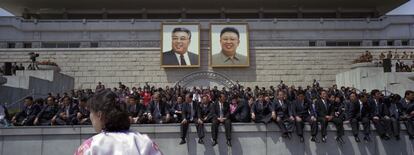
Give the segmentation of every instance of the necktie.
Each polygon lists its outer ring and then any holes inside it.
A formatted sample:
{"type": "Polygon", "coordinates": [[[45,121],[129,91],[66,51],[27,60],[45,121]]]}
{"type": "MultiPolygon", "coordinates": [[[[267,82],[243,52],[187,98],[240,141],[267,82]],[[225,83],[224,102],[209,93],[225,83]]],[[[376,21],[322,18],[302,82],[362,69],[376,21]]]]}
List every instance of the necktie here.
{"type": "Polygon", "coordinates": [[[223,104],[219,103],[220,117],[221,119],[223,116],[222,105],[223,104]]]}
{"type": "Polygon", "coordinates": [[[69,117],[69,107],[67,107],[66,110],[66,117],[69,117]]]}
{"type": "Polygon", "coordinates": [[[185,58],[184,60],[184,55],[182,54],[180,54],[180,59],[181,65],[186,65],[185,58]]]}
{"type": "Polygon", "coordinates": [[[191,102],[190,105],[191,115],[190,120],[192,120],[194,115],[193,104],[191,102]]]}
{"type": "Polygon", "coordinates": [[[159,107],[159,103],[156,103],[156,117],[159,118],[161,117],[161,115],[159,107]]]}

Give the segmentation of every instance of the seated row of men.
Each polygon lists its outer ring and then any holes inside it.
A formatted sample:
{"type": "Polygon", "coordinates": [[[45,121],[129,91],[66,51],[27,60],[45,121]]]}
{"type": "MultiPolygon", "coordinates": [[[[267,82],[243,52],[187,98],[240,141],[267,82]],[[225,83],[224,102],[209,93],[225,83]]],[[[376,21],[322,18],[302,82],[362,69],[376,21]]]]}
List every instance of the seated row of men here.
{"type": "Polygon", "coordinates": [[[414,122],[414,92],[410,91],[406,91],[405,98],[401,100],[393,97],[388,98],[384,98],[379,90],[373,90],[369,99],[367,94],[351,94],[349,100],[343,101],[339,96],[329,95],[323,89],[320,93],[320,98],[312,101],[306,100],[304,92],[299,92],[297,99],[292,102],[286,101],[286,94],[282,91],[277,92],[276,99],[272,100],[263,94],[259,95],[258,99],[251,104],[243,98],[236,96],[228,100],[226,94],[220,94],[218,101],[214,102],[210,101],[207,95],[203,96],[200,103],[193,101],[191,94],[187,94],[184,98],[178,97],[176,103],[167,104],[161,103],[158,93],[154,95],[152,100],[146,109],[142,100],[138,104],[135,98],[130,98],[129,103],[132,108],[130,118],[131,123],[181,123],[181,140],[180,145],[186,143],[186,137],[189,125],[191,123],[195,124],[200,143],[204,143],[203,139],[205,134],[204,123],[212,123],[212,133],[213,145],[217,144],[218,125],[223,124],[225,128],[225,132],[228,145],[231,145],[231,122],[247,122],[266,123],[275,122],[280,128],[284,138],[291,138],[294,126],[301,142],[305,141],[304,140],[303,130],[305,121],[311,125],[311,141],[318,142],[317,136],[319,128],[321,131],[321,141],[326,143],[328,122],[332,122],[337,128],[337,134],[336,141],[340,143],[344,143],[342,137],[344,134],[343,122],[350,122],[356,142],[360,142],[359,135],[359,123],[363,123],[363,133],[365,141],[371,141],[370,134],[370,124],[372,121],[379,136],[383,139],[388,140],[393,135],[398,141],[400,138],[400,121],[404,121],[409,135],[412,140],[414,137],[413,120],[414,122]]]}
{"type": "Polygon", "coordinates": [[[34,104],[33,97],[26,97],[24,101],[25,107],[22,111],[18,112],[13,118],[12,116],[11,122],[16,126],[44,125],[90,125],[91,123],[89,116],[89,112],[86,107],[87,98],[80,99],[79,103],[73,103],[71,97],[67,96],[63,97],[61,105],[57,104],[53,96],[49,96],[46,101],[45,105],[38,104],[34,104]]]}
{"type": "MultiPolygon", "coordinates": [[[[208,95],[203,95],[200,102],[193,101],[193,97],[190,92],[184,96],[178,96],[175,102],[164,103],[160,98],[160,94],[156,93],[152,96],[152,100],[146,104],[142,98],[132,95],[124,106],[129,113],[130,123],[181,123],[181,144],[185,144],[189,124],[195,124],[200,143],[204,143],[203,139],[205,134],[204,123],[212,123],[212,133],[213,145],[217,145],[218,128],[219,124],[224,124],[227,143],[231,147],[231,122],[237,122],[276,123],[280,128],[284,138],[290,139],[294,128],[302,143],[304,139],[303,131],[305,121],[311,125],[311,141],[318,142],[317,134],[320,128],[322,142],[326,142],[328,122],[332,122],[337,128],[336,142],[344,143],[342,137],[344,133],[343,122],[350,122],[355,140],[359,143],[359,123],[363,124],[364,141],[370,141],[370,123],[373,123],[379,136],[387,141],[392,136],[400,140],[400,121],[404,121],[409,137],[414,140],[414,91],[407,91],[403,99],[391,97],[383,97],[380,91],[374,89],[370,95],[362,93],[358,95],[354,92],[350,95],[349,100],[343,100],[340,96],[330,95],[323,89],[318,98],[313,100],[307,100],[303,91],[298,91],[296,100],[288,101],[284,91],[278,91],[273,100],[264,94],[259,94],[257,99],[250,98],[246,99],[241,96],[233,96],[228,99],[226,94],[222,93],[216,101],[211,101],[208,95]]],[[[89,113],[85,105],[88,100],[84,98],[75,104],[70,97],[64,97],[61,105],[57,104],[52,96],[47,98],[47,104],[41,107],[33,102],[32,97],[27,97],[25,101],[26,107],[11,119],[13,125],[65,125],[90,124],[89,113]]]]}

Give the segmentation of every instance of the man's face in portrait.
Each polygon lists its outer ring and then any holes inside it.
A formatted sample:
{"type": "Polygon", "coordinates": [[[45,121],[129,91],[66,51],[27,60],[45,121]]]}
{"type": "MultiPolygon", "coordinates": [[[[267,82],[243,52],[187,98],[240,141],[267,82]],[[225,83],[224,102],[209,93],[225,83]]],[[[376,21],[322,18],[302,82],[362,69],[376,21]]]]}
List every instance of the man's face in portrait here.
{"type": "Polygon", "coordinates": [[[190,37],[188,33],[180,31],[179,31],[172,33],[172,47],[173,51],[174,51],[180,54],[184,54],[188,49],[188,47],[191,41],[190,42],[190,37]]]}
{"type": "Polygon", "coordinates": [[[226,32],[222,34],[220,38],[220,42],[222,50],[225,54],[235,54],[236,52],[237,47],[238,47],[240,42],[239,38],[236,33],[232,32],[226,32]]]}

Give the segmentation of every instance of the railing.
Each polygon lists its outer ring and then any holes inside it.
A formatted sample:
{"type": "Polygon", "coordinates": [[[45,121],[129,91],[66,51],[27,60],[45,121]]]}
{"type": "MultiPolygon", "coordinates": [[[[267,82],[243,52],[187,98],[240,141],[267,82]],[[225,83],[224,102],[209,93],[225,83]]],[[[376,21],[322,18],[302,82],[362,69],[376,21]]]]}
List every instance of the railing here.
{"type": "Polygon", "coordinates": [[[0,19],[3,18],[16,18],[14,19],[19,20],[22,22],[55,22],[192,22],[196,21],[203,22],[241,22],[239,21],[248,22],[276,22],[280,21],[284,22],[307,21],[321,22],[326,21],[346,21],[369,22],[377,22],[381,21],[385,17],[375,18],[263,18],[256,18],[234,19],[227,18],[221,19],[184,19],[180,18],[176,19],[133,19],[135,18],[127,19],[25,19],[21,17],[15,17],[3,16],[5,17],[0,17],[0,19]]]}
{"type": "Polygon", "coordinates": [[[8,103],[8,104],[6,103],[5,105],[7,109],[12,109],[16,108],[16,105],[18,105],[18,108],[19,110],[22,109],[22,101],[24,101],[24,99],[28,96],[33,96],[31,97],[35,98],[35,91],[33,88],[32,91],[28,94],[23,97],[12,103],[8,103]]]}

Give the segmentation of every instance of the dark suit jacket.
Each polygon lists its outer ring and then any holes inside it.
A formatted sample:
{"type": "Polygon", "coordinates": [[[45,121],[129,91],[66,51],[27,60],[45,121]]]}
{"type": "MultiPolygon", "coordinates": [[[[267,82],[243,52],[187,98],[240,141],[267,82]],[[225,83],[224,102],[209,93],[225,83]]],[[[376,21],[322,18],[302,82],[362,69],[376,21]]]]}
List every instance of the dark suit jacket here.
{"type": "Polygon", "coordinates": [[[259,101],[257,101],[252,105],[251,112],[252,113],[254,113],[257,118],[260,119],[270,114],[272,110],[271,105],[272,107],[272,103],[267,103],[265,100],[261,107],[259,101]]]}
{"type": "Polygon", "coordinates": [[[231,117],[235,120],[239,122],[249,122],[250,120],[250,108],[246,101],[243,100],[239,102],[233,114],[231,114],[231,117]]]}
{"type": "Polygon", "coordinates": [[[192,120],[196,120],[197,118],[197,114],[198,106],[197,102],[194,102],[193,100],[192,105],[192,109],[191,108],[191,107],[190,103],[183,103],[182,108],[182,118],[184,119],[191,120],[192,117],[192,120]],[[191,113],[191,110],[194,110],[193,111],[193,113],[191,113]]]}
{"type": "MultiPolygon", "coordinates": [[[[73,119],[74,118],[76,118],[77,113],[79,110],[78,111],[78,106],[74,104],[67,105],[69,106],[69,116],[67,116],[67,120],[65,121],[69,121],[73,119]]],[[[60,117],[60,113],[66,112],[66,108],[67,107],[64,106],[60,107],[58,112],[56,114],[57,118],[64,119],[60,117]]]]}
{"type": "Polygon", "coordinates": [[[332,116],[339,118],[343,120],[346,118],[346,114],[345,105],[344,105],[341,103],[332,103],[330,109],[331,109],[330,114],[332,116]],[[340,114],[337,116],[335,116],[336,111],[337,112],[340,114]]]}
{"type": "Polygon", "coordinates": [[[398,120],[400,119],[400,118],[403,114],[403,108],[401,104],[402,103],[396,102],[398,103],[392,103],[387,106],[388,108],[387,107],[389,114],[389,116],[398,120]]]}
{"type": "MultiPolygon", "coordinates": [[[[179,65],[179,61],[176,56],[174,52],[171,50],[172,51],[164,52],[163,51],[162,64],[163,65],[179,65]]],[[[190,60],[191,65],[199,65],[199,60],[198,62],[199,57],[198,55],[191,52],[187,52],[190,60]]]]}
{"type": "MultiPolygon", "coordinates": [[[[156,107],[156,103],[153,101],[152,101],[148,104],[147,109],[147,113],[150,113],[152,116],[154,120],[157,120],[162,118],[156,118],[157,114],[156,107]]],[[[167,105],[165,103],[161,102],[159,102],[159,111],[160,117],[165,116],[168,114],[169,114],[169,110],[167,105]]]]}
{"type": "Polygon", "coordinates": [[[36,104],[31,105],[33,106],[27,107],[27,106],[20,112],[16,114],[16,120],[18,120],[21,116],[24,119],[29,119],[27,120],[34,119],[41,110],[40,106],[36,104]]]}
{"type": "Polygon", "coordinates": [[[373,100],[369,100],[369,104],[371,108],[371,111],[372,117],[376,116],[381,118],[382,117],[387,116],[385,115],[389,116],[389,112],[388,108],[385,104],[380,101],[376,104],[375,105],[375,101],[372,99],[373,100]]]}
{"type": "Polygon", "coordinates": [[[145,105],[138,103],[132,106],[129,106],[128,109],[129,116],[135,117],[139,116],[139,117],[143,116],[143,115],[146,111],[147,110],[145,106],[145,105]]]}
{"type": "Polygon", "coordinates": [[[316,109],[318,118],[319,117],[324,117],[328,115],[330,115],[330,108],[331,106],[328,100],[325,100],[326,107],[324,104],[322,100],[320,99],[318,99],[315,104],[316,104],[316,109]]]}
{"type": "MultiPolygon", "coordinates": [[[[213,102],[212,111],[211,109],[213,118],[217,118],[220,117],[220,110],[219,103],[218,101],[214,103],[213,102]]],[[[230,108],[228,103],[224,101],[222,109],[222,113],[224,118],[230,119],[230,108]]]]}
{"type": "Polygon", "coordinates": [[[297,100],[295,100],[292,104],[292,115],[294,116],[298,116],[303,118],[307,118],[310,114],[309,115],[310,107],[310,102],[305,99],[303,103],[303,105],[301,101],[297,100]]]}
{"type": "Polygon", "coordinates": [[[351,108],[351,113],[350,118],[358,118],[356,119],[366,117],[370,118],[371,116],[371,111],[368,103],[364,104],[363,105],[361,108],[359,101],[352,103],[351,108]],[[362,110],[359,109],[363,108],[362,109],[362,110]]]}
{"type": "Polygon", "coordinates": [[[210,103],[206,106],[201,103],[196,107],[198,107],[197,114],[197,118],[203,119],[205,118],[207,119],[202,121],[206,121],[208,122],[213,118],[212,107],[212,103],[210,103]]]}
{"type": "Polygon", "coordinates": [[[60,110],[58,106],[59,105],[52,105],[54,106],[46,105],[45,105],[37,115],[36,117],[40,119],[42,119],[51,120],[56,114],[60,110]]]}
{"type": "Polygon", "coordinates": [[[283,118],[290,117],[292,114],[290,104],[287,100],[281,101],[284,103],[281,105],[278,99],[275,99],[272,105],[272,111],[275,111],[277,116],[283,118]]]}

